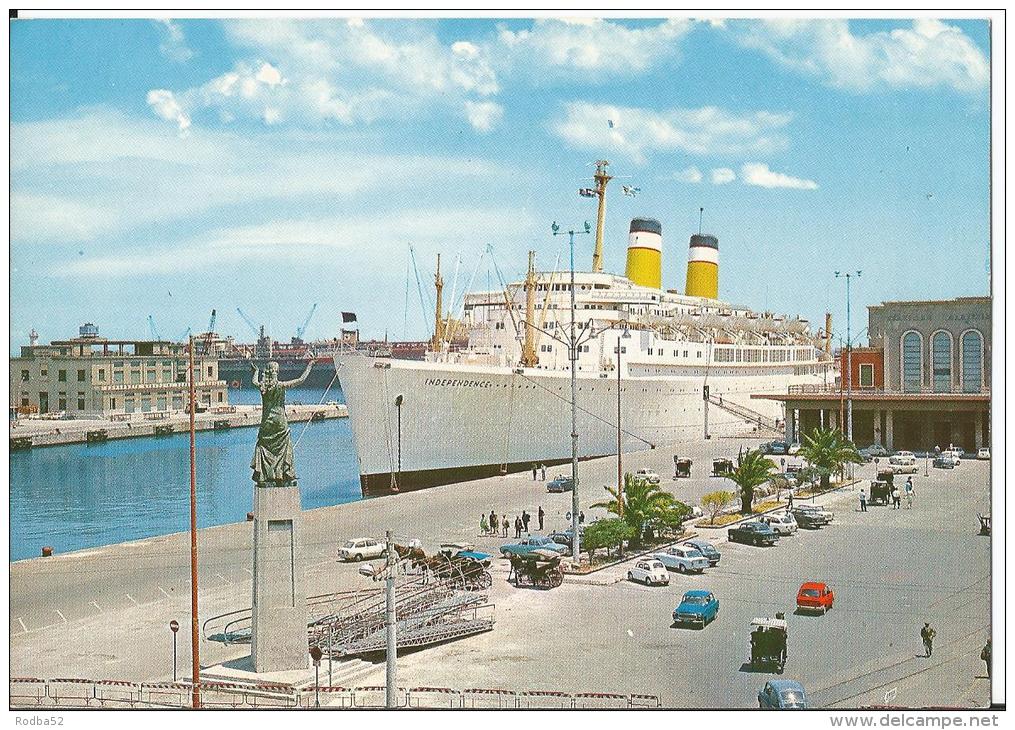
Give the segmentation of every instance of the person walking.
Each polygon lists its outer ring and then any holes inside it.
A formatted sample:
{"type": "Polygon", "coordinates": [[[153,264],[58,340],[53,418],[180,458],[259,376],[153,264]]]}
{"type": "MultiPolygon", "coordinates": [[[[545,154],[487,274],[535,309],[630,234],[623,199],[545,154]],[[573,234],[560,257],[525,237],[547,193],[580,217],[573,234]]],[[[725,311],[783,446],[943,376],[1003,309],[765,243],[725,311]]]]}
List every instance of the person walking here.
{"type": "Polygon", "coordinates": [[[987,678],[990,679],[992,666],[991,661],[992,650],[991,643],[992,639],[988,638],[981,652],[980,657],[985,663],[987,678]]]}
{"type": "Polygon", "coordinates": [[[787,501],[787,509],[791,511],[794,505],[794,496],[792,491],[789,491],[787,501]]]}
{"type": "Polygon", "coordinates": [[[522,521],[520,517],[516,516],[514,524],[515,530],[515,538],[520,540],[522,529],[522,521]]]}
{"type": "Polygon", "coordinates": [[[538,527],[539,531],[543,531],[544,527],[544,518],[545,514],[543,509],[541,505],[538,508],[537,516],[538,522],[538,527]]]}
{"type": "Polygon", "coordinates": [[[489,517],[489,528],[491,532],[495,537],[498,531],[499,521],[496,514],[494,510],[491,510],[489,517]]]}
{"type": "Polygon", "coordinates": [[[892,492],[891,494],[893,502],[893,509],[901,509],[901,496],[898,488],[893,486],[892,492]]]}
{"type": "Polygon", "coordinates": [[[509,521],[505,513],[502,517],[502,537],[508,537],[508,532],[510,525],[509,521]]]}
{"type": "Polygon", "coordinates": [[[546,465],[541,463],[540,466],[541,475],[541,479],[542,481],[546,481],[546,465]]]}
{"type": "Polygon", "coordinates": [[[489,528],[485,512],[481,517],[480,522],[481,535],[487,535],[489,532],[489,528]]]}
{"type": "Polygon", "coordinates": [[[859,497],[860,503],[860,512],[867,512],[867,498],[866,489],[862,487],[860,491],[859,497]]]}
{"type": "Polygon", "coordinates": [[[937,632],[930,626],[929,622],[925,622],[924,626],[921,630],[920,634],[925,650],[925,656],[928,658],[932,656],[933,642],[937,632]]]}
{"type": "Polygon", "coordinates": [[[537,466],[534,462],[532,465],[532,473],[533,481],[537,481],[537,466]]]}
{"type": "Polygon", "coordinates": [[[532,516],[528,514],[524,509],[521,518],[524,532],[528,534],[529,532],[529,524],[532,516]]]}
{"type": "Polygon", "coordinates": [[[579,516],[579,524],[583,524],[585,520],[585,516],[583,511],[580,511],[579,516]]]}

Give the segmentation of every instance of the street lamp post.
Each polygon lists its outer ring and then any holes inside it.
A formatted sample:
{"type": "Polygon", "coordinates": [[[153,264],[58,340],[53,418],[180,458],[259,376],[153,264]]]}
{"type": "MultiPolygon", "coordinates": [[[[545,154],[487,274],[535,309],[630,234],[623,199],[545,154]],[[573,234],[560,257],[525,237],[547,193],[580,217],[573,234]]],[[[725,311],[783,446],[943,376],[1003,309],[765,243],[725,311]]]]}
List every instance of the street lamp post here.
{"type": "Polygon", "coordinates": [[[862,273],[859,269],[854,272],[848,272],[844,274],[838,271],[835,272],[835,278],[845,277],[846,281],[847,297],[847,335],[846,339],[847,357],[847,376],[846,380],[847,388],[847,438],[851,443],[853,440],[853,417],[852,390],[851,386],[852,382],[852,362],[851,321],[850,317],[851,313],[851,296],[850,291],[851,279],[855,277],[859,278],[862,273]]]}
{"type": "Polygon", "coordinates": [[[398,394],[395,399],[395,403],[397,415],[397,475],[395,483],[395,492],[400,488],[402,466],[402,422],[401,415],[403,400],[403,394],[398,394]]]}
{"type": "Polygon", "coordinates": [[[177,682],[177,635],[179,628],[179,624],[177,620],[174,619],[170,621],[169,626],[173,636],[173,682],[177,682]]]}
{"type": "MultiPolygon", "coordinates": [[[[577,389],[577,379],[576,372],[578,356],[575,326],[576,299],[575,290],[574,235],[589,234],[592,226],[585,222],[583,231],[569,230],[570,270],[570,292],[571,306],[568,347],[571,373],[572,459],[572,557],[580,563],[580,539],[578,457],[577,405],[576,397],[577,389]]],[[[554,222],[551,227],[554,237],[562,233],[558,224],[554,222]]]]}

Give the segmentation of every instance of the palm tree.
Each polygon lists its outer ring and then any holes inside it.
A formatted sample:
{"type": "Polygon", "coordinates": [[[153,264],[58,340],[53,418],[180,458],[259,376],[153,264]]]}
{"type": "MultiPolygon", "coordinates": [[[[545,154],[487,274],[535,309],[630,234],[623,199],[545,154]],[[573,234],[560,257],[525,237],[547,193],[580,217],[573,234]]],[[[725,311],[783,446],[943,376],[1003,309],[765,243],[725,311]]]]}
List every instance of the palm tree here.
{"type": "Polygon", "coordinates": [[[849,441],[839,429],[827,428],[828,429],[815,428],[810,435],[804,435],[805,443],[800,450],[799,455],[815,467],[821,470],[821,488],[825,491],[829,486],[831,473],[839,471],[847,463],[862,463],[862,459],[853,443],[849,441]]]}
{"type": "Polygon", "coordinates": [[[750,450],[739,455],[736,468],[726,476],[737,485],[742,503],[741,510],[742,514],[752,514],[754,490],[759,486],[769,481],[772,472],[777,466],[759,450],[750,450]]]}
{"type": "Polygon", "coordinates": [[[594,507],[604,508],[609,512],[621,518],[633,529],[636,542],[643,537],[647,529],[661,522],[672,523],[675,511],[690,511],[670,494],[662,490],[662,486],[653,484],[627,473],[624,477],[624,488],[622,494],[614,487],[604,486],[612,499],[590,505],[594,507]]]}

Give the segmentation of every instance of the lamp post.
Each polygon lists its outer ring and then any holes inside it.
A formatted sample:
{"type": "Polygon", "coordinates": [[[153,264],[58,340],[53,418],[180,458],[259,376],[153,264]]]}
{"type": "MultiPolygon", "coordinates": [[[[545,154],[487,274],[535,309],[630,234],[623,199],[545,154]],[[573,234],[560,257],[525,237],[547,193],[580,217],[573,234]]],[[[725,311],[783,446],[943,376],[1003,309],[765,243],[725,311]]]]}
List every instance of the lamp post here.
{"type": "Polygon", "coordinates": [[[319,671],[321,660],[323,653],[321,649],[317,646],[312,646],[309,651],[315,670],[315,708],[320,708],[319,695],[319,671]]]}
{"type": "Polygon", "coordinates": [[[847,335],[846,339],[847,355],[847,376],[846,380],[847,388],[847,438],[851,443],[853,440],[853,409],[851,396],[852,392],[851,384],[852,378],[852,362],[851,321],[850,317],[851,313],[850,288],[852,278],[859,278],[862,273],[859,269],[854,272],[850,272],[842,273],[836,270],[835,275],[836,278],[845,277],[846,281],[847,317],[847,335]]]}
{"type": "Polygon", "coordinates": [[[403,401],[403,394],[398,394],[395,399],[395,403],[397,415],[397,474],[394,491],[398,491],[400,485],[402,466],[402,439],[401,412],[403,401]]]}
{"type": "Polygon", "coordinates": [[[618,507],[619,515],[623,518],[623,489],[624,485],[622,459],[622,423],[621,378],[621,355],[622,349],[621,340],[630,338],[629,328],[625,326],[621,335],[618,336],[616,349],[617,359],[616,367],[617,373],[617,449],[618,507]]]}
{"type": "Polygon", "coordinates": [[[201,707],[199,686],[200,674],[198,619],[198,568],[196,470],[195,413],[196,409],[195,375],[194,354],[195,338],[190,335],[189,342],[189,433],[190,459],[190,526],[191,590],[191,642],[192,664],[192,705],[195,710],[201,707]]]}
{"type": "MultiPolygon", "coordinates": [[[[575,325],[576,299],[575,290],[574,246],[574,235],[588,234],[592,230],[590,225],[586,220],[583,231],[569,230],[570,270],[570,296],[571,304],[568,346],[571,374],[571,404],[572,426],[571,436],[572,446],[572,557],[580,563],[580,540],[578,458],[577,406],[576,398],[577,388],[576,370],[578,357],[575,325]]],[[[558,224],[553,222],[551,228],[552,234],[556,236],[562,233],[558,224]]]]}
{"type": "Polygon", "coordinates": [[[386,663],[385,706],[389,709],[397,709],[397,681],[396,677],[397,655],[397,643],[396,630],[397,624],[395,600],[395,579],[397,568],[397,556],[395,550],[395,545],[392,530],[387,530],[386,535],[386,567],[387,573],[385,582],[386,602],[385,620],[386,632],[386,663]]]}
{"type": "Polygon", "coordinates": [[[174,619],[170,621],[169,626],[173,636],[173,682],[177,682],[177,635],[179,628],[179,623],[174,619]]]}

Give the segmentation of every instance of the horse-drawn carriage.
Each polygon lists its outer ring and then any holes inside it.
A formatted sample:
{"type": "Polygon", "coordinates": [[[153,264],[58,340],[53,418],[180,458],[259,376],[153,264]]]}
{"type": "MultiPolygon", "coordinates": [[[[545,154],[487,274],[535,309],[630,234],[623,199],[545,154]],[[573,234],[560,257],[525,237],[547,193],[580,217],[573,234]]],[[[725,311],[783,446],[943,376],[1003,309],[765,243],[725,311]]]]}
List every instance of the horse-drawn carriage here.
{"type": "Polygon", "coordinates": [[[474,550],[474,545],[466,543],[444,543],[436,554],[429,556],[417,545],[413,546],[394,545],[400,560],[406,565],[408,570],[423,576],[424,581],[434,578],[441,581],[448,581],[466,590],[473,591],[488,589],[492,584],[492,578],[489,572],[492,556],[474,550]]]}
{"type": "Polygon", "coordinates": [[[779,673],[783,671],[787,656],[787,623],[778,613],[776,618],[754,618],[751,623],[752,628],[750,641],[751,649],[750,661],[752,668],[765,670],[770,668],[779,673]]]}
{"type": "Polygon", "coordinates": [[[735,469],[733,461],[730,459],[725,459],[717,458],[713,460],[713,464],[712,477],[725,477],[732,473],[735,469]]]}
{"type": "Polygon", "coordinates": [[[551,550],[538,549],[527,553],[509,556],[511,571],[515,578],[515,585],[520,587],[526,585],[535,587],[556,588],[563,584],[563,569],[561,565],[561,555],[551,550]]]}
{"type": "Polygon", "coordinates": [[[674,465],[674,478],[690,478],[691,474],[692,460],[688,458],[683,458],[676,455],[673,457],[674,465]]]}

